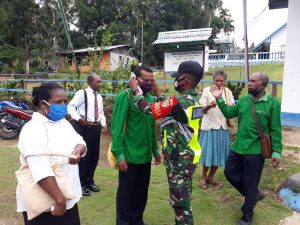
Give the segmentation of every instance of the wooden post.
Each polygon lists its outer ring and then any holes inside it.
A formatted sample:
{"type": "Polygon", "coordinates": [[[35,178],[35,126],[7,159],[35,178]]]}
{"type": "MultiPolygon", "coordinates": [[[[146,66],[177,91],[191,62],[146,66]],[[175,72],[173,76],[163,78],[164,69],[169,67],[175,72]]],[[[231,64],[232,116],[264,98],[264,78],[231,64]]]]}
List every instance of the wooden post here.
{"type": "Polygon", "coordinates": [[[28,82],[24,80],[21,80],[22,89],[25,90],[27,90],[27,84],[28,82]]]}
{"type": "Polygon", "coordinates": [[[272,95],[273,97],[277,97],[277,83],[272,83],[272,95]]]}
{"type": "Polygon", "coordinates": [[[166,79],[165,65],[165,47],[164,50],[164,54],[163,58],[164,56],[163,66],[164,80],[164,87],[163,85],[164,89],[163,87],[165,93],[166,91],[167,93],[167,85],[166,81],[167,77],[166,79]]]}
{"type": "Polygon", "coordinates": [[[65,90],[67,86],[67,82],[65,81],[63,81],[63,86],[65,90]]]}

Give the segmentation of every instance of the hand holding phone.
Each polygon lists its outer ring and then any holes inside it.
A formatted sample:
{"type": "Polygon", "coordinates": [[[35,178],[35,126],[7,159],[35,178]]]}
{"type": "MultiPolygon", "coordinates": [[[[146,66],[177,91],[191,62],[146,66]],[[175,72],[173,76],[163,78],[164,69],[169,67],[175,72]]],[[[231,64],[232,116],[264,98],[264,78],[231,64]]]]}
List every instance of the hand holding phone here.
{"type": "Polygon", "coordinates": [[[143,93],[143,92],[139,86],[138,83],[136,75],[133,73],[132,72],[129,80],[129,86],[135,93],[135,95],[142,95],[143,93]]]}

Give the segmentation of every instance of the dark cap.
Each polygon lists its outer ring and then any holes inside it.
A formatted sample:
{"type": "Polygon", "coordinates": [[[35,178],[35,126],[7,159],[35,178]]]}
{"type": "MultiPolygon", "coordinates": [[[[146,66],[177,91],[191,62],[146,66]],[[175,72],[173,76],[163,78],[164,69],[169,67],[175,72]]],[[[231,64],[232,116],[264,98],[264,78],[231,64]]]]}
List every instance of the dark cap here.
{"type": "Polygon", "coordinates": [[[202,78],[203,74],[203,69],[201,65],[198,62],[194,61],[185,61],[181,63],[178,68],[178,72],[176,72],[170,75],[174,78],[178,77],[179,75],[186,74],[190,74],[200,79],[202,78]]]}

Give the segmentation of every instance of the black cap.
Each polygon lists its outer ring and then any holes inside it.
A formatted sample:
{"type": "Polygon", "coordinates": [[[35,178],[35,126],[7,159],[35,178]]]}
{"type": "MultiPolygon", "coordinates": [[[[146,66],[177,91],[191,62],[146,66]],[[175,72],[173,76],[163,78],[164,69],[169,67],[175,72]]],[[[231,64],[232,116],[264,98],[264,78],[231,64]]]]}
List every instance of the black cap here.
{"type": "Polygon", "coordinates": [[[200,79],[202,78],[203,74],[203,69],[201,65],[198,62],[194,61],[185,61],[181,63],[178,68],[178,72],[176,72],[170,75],[174,78],[178,77],[179,75],[186,74],[190,74],[200,79]]]}

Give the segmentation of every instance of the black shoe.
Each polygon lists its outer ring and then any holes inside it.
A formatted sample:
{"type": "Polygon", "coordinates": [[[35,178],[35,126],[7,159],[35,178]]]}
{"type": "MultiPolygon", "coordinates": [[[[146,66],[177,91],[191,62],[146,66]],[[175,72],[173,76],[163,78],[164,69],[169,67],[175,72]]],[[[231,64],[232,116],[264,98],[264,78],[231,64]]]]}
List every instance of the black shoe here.
{"type": "Polygon", "coordinates": [[[82,186],[81,189],[82,187],[82,195],[85,196],[90,196],[90,192],[86,186],[82,186]]]}
{"type": "Polygon", "coordinates": [[[260,201],[261,201],[265,198],[265,194],[261,191],[259,190],[256,197],[256,204],[260,201]]]}
{"type": "Polygon", "coordinates": [[[242,218],[243,219],[239,220],[240,221],[236,224],[239,225],[251,225],[252,223],[252,221],[246,221],[246,220],[242,218]]]}
{"type": "Polygon", "coordinates": [[[91,191],[95,192],[99,192],[100,190],[100,189],[97,185],[93,184],[89,184],[91,185],[88,185],[88,187],[91,191]]]}

